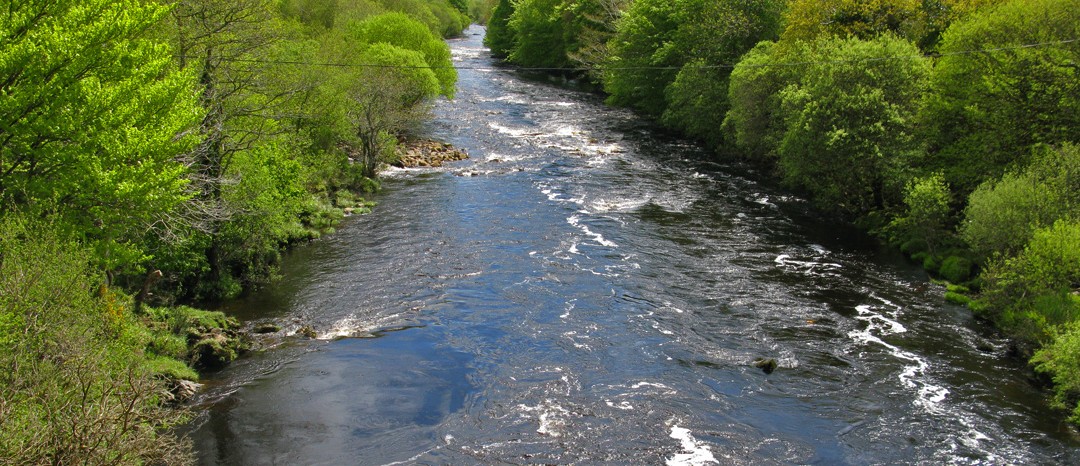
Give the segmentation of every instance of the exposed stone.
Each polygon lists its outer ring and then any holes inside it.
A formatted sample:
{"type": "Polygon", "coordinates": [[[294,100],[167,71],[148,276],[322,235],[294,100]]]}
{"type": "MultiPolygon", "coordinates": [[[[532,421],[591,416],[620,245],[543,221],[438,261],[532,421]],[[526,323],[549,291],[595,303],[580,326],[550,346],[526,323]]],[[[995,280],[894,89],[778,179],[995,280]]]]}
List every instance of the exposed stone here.
{"type": "Polygon", "coordinates": [[[203,385],[189,380],[179,380],[175,382],[170,394],[174,397],[172,401],[181,402],[191,401],[198,391],[203,385]]]}
{"type": "Polygon", "coordinates": [[[298,329],[296,333],[313,339],[317,338],[317,333],[312,327],[308,325],[304,325],[298,329]]]}
{"type": "Polygon", "coordinates": [[[753,365],[758,368],[762,369],[763,372],[767,374],[771,374],[778,366],[776,359],[770,358],[758,358],[753,361],[753,365]]]}
{"type": "Polygon", "coordinates": [[[266,334],[279,332],[282,328],[278,325],[273,323],[265,323],[256,326],[253,330],[254,333],[259,334],[266,334]]]}
{"type": "Polygon", "coordinates": [[[464,160],[469,157],[465,152],[455,148],[450,144],[434,141],[427,140],[423,141],[408,141],[397,148],[397,161],[392,165],[403,168],[432,167],[440,167],[447,162],[464,160]]]}

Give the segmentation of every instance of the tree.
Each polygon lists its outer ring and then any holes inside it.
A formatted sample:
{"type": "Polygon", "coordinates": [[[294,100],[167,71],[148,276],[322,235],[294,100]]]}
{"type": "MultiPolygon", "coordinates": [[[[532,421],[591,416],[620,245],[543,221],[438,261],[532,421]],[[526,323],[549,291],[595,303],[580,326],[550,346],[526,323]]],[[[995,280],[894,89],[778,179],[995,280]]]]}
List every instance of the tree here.
{"type": "Polygon", "coordinates": [[[962,237],[984,261],[997,253],[1007,258],[1015,255],[1027,244],[1035,230],[1048,227],[1059,219],[1080,217],[1080,148],[1074,144],[1066,144],[1059,148],[1044,146],[1036,148],[1032,164],[1024,169],[1005,174],[998,180],[989,180],[978,187],[970,195],[960,232],[962,237]]]}
{"type": "Polygon", "coordinates": [[[5,96],[0,101],[0,212],[15,206],[32,211],[56,211],[70,230],[82,235],[97,251],[95,259],[107,270],[114,271],[139,263],[145,253],[136,240],[148,232],[165,227],[171,212],[187,198],[184,166],[176,158],[198,142],[192,130],[201,115],[195,98],[193,73],[176,70],[169,47],[145,38],[146,31],[168,13],[164,6],[133,0],[42,1],[30,0],[8,4],[0,29],[0,91],[5,96]]]}
{"type": "Polygon", "coordinates": [[[926,245],[927,252],[932,255],[937,254],[939,247],[949,235],[952,194],[941,173],[935,173],[925,177],[917,177],[910,180],[905,188],[903,201],[905,206],[905,212],[893,220],[889,226],[895,242],[902,243],[913,240],[919,241],[926,245]]]}
{"type": "Polygon", "coordinates": [[[515,47],[516,35],[510,25],[510,20],[515,10],[514,3],[510,0],[498,0],[498,1],[491,13],[491,17],[487,23],[487,32],[484,38],[484,44],[490,49],[493,56],[499,58],[507,58],[515,47]]]}
{"type": "Polygon", "coordinates": [[[940,50],[942,55],[934,69],[930,91],[926,96],[920,122],[932,157],[925,162],[925,171],[942,170],[951,184],[962,193],[969,193],[984,181],[999,177],[1009,169],[1025,166],[1031,145],[1040,143],[1053,145],[1080,140],[1080,82],[1077,65],[1080,61],[1080,42],[1073,41],[1080,36],[1080,0],[1034,0],[1010,2],[980,10],[965,20],[953,24],[945,33],[940,50]]]}
{"type": "Polygon", "coordinates": [[[449,98],[453,97],[456,84],[457,74],[452,64],[448,45],[425,28],[422,24],[403,13],[385,13],[370,18],[351,27],[350,32],[356,40],[362,43],[371,44],[383,43],[418,52],[424,63],[436,77],[440,86],[439,93],[449,98]]]}
{"type": "Polygon", "coordinates": [[[570,62],[567,56],[568,44],[568,35],[572,37],[572,33],[568,33],[572,26],[571,18],[565,17],[561,0],[517,0],[514,5],[514,10],[509,20],[509,26],[516,39],[508,57],[510,61],[521,65],[533,67],[561,68],[570,66],[570,62]]]}
{"type": "Polygon", "coordinates": [[[659,117],[666,108],[665,90],[675,79],[679,68],[686,62],[685,51],[677,46],[676,36],[679,25],[680,2],[673,2],[666,0],[635,0],[618,22],[615,33],[608,45],[610,56],[604,67],[603,86],[609,96],[608,101],[613,104],[634,108],[650,116],[659,117]]]}
{"type": "Polygon", "coordinates": [[[421,53],[382,43],[371,46],[359,55],[359,60],[368,66],[363,67],[346,91],[352,107],[348,112],[348,117],[356,131],[364,176],[374,177],[380,157],[384,156],[388,141],[417,123],[427,112],[426,103],[440,92],[439,82],[432,70],[424,68],[425,61],[421,53]]]}
{"type": "Polygon", "coordinates": [[[812,54],[804,56],[808,62],[797,82],[781,91],[782,107],[786,116],[786,131],[778,151],[782,177],[788,184],[811,192],[815,204],[828,211],[857,216],[896,202],[906,179],[905,171],[921,147],[914,136],[915,113],[929,73],[929,62],[919,56],[917,48],[911,42],[889,35],[870,40],[822,38],[812,44],[812,54]],[[903,57],[883,61],[879,57],[903,57]]]}
{"type": "Polygon", "coordinates": [[[786,53],[792,48],[769,41],[762,41],[742,57],[731,72],[728,90],[728,99],[730,108],[725,117],[723,127],[727,140],[733,143],[746,158],[770,165],[775,164],[778,157],[777,152],[786,129],[781,108],[780,91],[797,80],[795,68],[783,65],[798,60],[793,53],[786,53]]]}
{"type": "Polygon", "coordinates": [[[742,2],[743,1],[683,1],[679,14],[678,44],[690,59],[679,71],[675,79],[665,91],[667,106],[662,119],[665,124],[705,141],[714,147],[719,147],[723,141],[723,133],[719,130],[729,109],[728,95],[730,66],[762,40],[774,40],[778,37],[783,2],[777,1],[742,2]]]}

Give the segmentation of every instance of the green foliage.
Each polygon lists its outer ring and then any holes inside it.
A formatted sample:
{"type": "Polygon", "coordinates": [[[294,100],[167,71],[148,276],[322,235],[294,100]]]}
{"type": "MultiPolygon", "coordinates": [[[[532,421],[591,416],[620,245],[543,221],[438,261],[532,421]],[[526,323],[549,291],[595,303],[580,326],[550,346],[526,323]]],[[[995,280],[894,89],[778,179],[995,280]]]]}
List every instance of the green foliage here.
{"type": "Polygon", "coordinates": [[[1057,149],[1044,146],[1036,148],[1031,165],[1021,171],[1008,173],[999,180],[983,183],[970,195],[960,234],[983,260],[997,253],[1009,257],[1017,253],[1028,241],[1035,230],[1049,226],[1059,219],[1080,217],[1080,146],[1066,144],[1057,149]]]}
{"type": "MultiPolygon", "coordinates": [[[[406,77],[414,82],[409,85],[420,90],[425,86],[419,82],[425,80],[429,72],[435,76],[439,86],[437,93],[452,98],[454,94],[457,77],[456,71],[452,66],[449,48],[447,44],[431,33],[419,22],[402,13],[385,13],[373,17],[357,25],[352,29],[356,39],[365,44],[387,44],[419,53],[422,59],[419,66],[428,65],[430,69],[420,69],[406,77]]],[[[377,54],[368,57],[377,60],[391,60],[391,62],[365,62],[385,65],[398,64],[392,61],[406,60],[402,58],[389,59],[384,52],[371,52],[377,54]]],[[[431,97],[434,95],[427,95],[422,91],[421,97],[431,97]]]]}
{"type": "Polygon", "coordinates": [[[35,0],[8,4],[0,29],[0,76],[4,97],[0,102],[0,206],[18,205],[38,211],[56,211],[64,227],[93,244],[99,253],[94,258],[108,271],[138,265],[144,252],[136,240],[142,232],[160,227],[173,209],[187,199],[185,168],[175,160],[196,142],[189,131],[197,123],[201,113],[193,94],[194,75],[174,69],[170,48],[141,36],[168,11],[161,5],[132,0],[43,1],[35,0]]]}
{"type": "Polygon", "coordinates": [[[789,3],[783,40],[811,40],[825,36],[871,38],[888,33],[906,38],[925,48],[931,48],[936,44],[940,34],[951,23],[985,5],[997,3],[1002,0],[794,0],[789,3]]]}
{"type": "Polygon", "coordinates": [[[0,220],[0,375],[0,458],[12,464],[88,464],[187,463],[190,459],[190,447],[163,431],[179,422],[182,411],[162,407],[158,395],[163,389],[140,347],[129,345],[124,328],[133,326],[130,316],[101,283],[102,278],[90,264],[91,252],[58,232],[56,224],[28,220],[24,214],[8,214],[0,220]]]}
{"type": "Polygon", "coordinates": [[[1060,43],[1080,36],[1080,0],[1032,0],[1010,2],[978,11],[966,19],[953,24],[945,33],[940,50],[942,54],[933,72],[931,92],[926,95],[921,119],[933,157],[925,162],[929,170],[943,170],[950,183],[964,193],[1018,165],[1022,166],[1029,147],[1036,143],[1053,144],[1080,141],[1080,77],[1075,64],[1080,61],[1080,42],[1060,43]],[[981,53],[968,53],[974,50],[988,50],[981,53]],[[1023,47],[1028,44],[1042,44],[1034,47],[1023,47]]]}
{"type": "Polygon", "coordinates": [[[905,213],[893,219],[888,228],[893,243],[904,243],[914,239],[920,240],[928,252],[935,253],[937,249],[950,234],[949,226],[951,212],[952,194],[941,173],[935,173],[930,176],[910,179],[905,190],[903,201],[906,207],[905,213]]]}
{"type": "Polygon", "coordinates": [[[567,54],[570,45],[566,42],[574,36],[564,30],[573,19],[563,15],[562,0],[517,0],[514,4],[514,10],[509,20],[508,25],[515,35],[516,39],[508,57],[510,61],[526,66],[559,68],[570,66],[570,61],[567,54]]]}
{"type": "Polygon", "coordinates": [[[761,41],[777,39],[783,2],[775,1],[742,2],[736,1],[685,1],[679,12],[677,40],[681,48],[688,51],[689,60],[680,70],[674,80],[666,89],[666,107],[661,120],[667,125],[706,142],[715,147],[723,143],[721,127],[730,107],[728,99],[731,68],[717,66],[732,64],[761,41]]]}
{"type": "MultiPolygon", "coordinates": [[[[1080,424],[1080,321],[1074,321],[1055,330],[1052,341],[1037,352],[1031,361],[1037,371],[1049,375],[1054,383],[1055,402],[1058,407],[1064,409],[1071,409],[1070,421],[1080,424]]],[[[1073,305],[1080,307],[1080,302],[1073,305]]]]}
{"type": "Polygon", "coordinates": [[[938,272],[941,277],[953,283],[962,283],[968,281],[971,277],[972,271],[974,266],[971,260],[964,257],[956,256],[948,256],[942,263],[938,272]]]}
{"type": "Polygon", "coordinates": [[[783,89],[780,94],[786,121],[786,131],[778,151],[782,177],[788,184],[809,191],[816,205],[827,211],[849,215],[860,215],[882,207],[899,197],[906,168],[919,149],[919,143],[913,136],[915,111],[929,71],[929,62],[919,57],[914,45],[902,39],[887,35],[871,40],[847,39],[824,39],[813,43],[806,58],[809,62],[801,71],[798,82],[783,89]],[[912,57],[904,60],[867,61],[882,56],[912,57]]]}
{"type": "Polygon", "coordinates": [[[1050,227],[1037,230],[1022,252],[1015,256],[992,263],[984,275],[987,283],[983,296],[999,323],[1013,334],[1030,341],[1045,341],[1053,326],[1065,324],[1080,319],[1080,298],[1071,293],[1080,287],[1080,222],[1061,220],[1050,227]]]}
{"type": "Polygon", "coordinates": [[[510,21],[515,11],[514,1],[509,0],[498,0],[487,23],[487,30],[484,40],[484,44],[490,49],[493,56],[500,58],[505,58],[509,57],[516,44],[516,34],[510,26],[510,21]]]}
{"type": "Polygon", "coordinates": [[[492,13],[499,1],[500,0],[469,0],[468,9],[468,14],[476,24],[487,25],[492,17],[492,13]]]}
{"type": "Polygon", "coordinates": [[[470,22],[467,16],[446,0],[376,0],[390,12],[400,12],[426,25],[433,34],[440,37],[455,37],[460,35],[462,31],[470,22]]]}
{"type": "Polygon", "coordinates": [[[686,62],[686,51],[677,46],[676,36],[679,25],[678,18],[680,3],[667,0],[635,0],[617,23],[615,33],[608,45],[610,55],[605,67],[603,79],[604,90],[609,94],[608,101],[612,104],[634,108],[647,115],[658,117],[662,115],[667,106],[665,90],[676,78],[678,71],[686,62]]]}
{"type": "Polygon", "coordinates": [[[769,41],[762,41],[742,57],[731,72],[728,91],[729,109],[722,125],[728,139],[749,159],[773,164],[778,157],[777,151],[782,140],[785,128],[781,106],[780,91],[797,80],[792,67],[773,65],[795,60],[786,52],[791,48],[769,41]]]}

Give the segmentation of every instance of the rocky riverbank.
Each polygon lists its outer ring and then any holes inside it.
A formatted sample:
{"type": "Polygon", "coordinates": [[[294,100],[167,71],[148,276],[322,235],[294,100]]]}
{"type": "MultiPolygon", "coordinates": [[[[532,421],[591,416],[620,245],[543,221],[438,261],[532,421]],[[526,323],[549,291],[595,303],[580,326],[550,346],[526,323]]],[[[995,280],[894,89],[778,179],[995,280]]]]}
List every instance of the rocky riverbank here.
{"type": "Polygon", "coordinates": [[[396,151],[397,160],[390,164],[400,168],[442,167],[444,163],[468,159],[468,154],[447,143],[429,140],[422,140],[418,141],[408,141],[401,144],[396,151]]]}

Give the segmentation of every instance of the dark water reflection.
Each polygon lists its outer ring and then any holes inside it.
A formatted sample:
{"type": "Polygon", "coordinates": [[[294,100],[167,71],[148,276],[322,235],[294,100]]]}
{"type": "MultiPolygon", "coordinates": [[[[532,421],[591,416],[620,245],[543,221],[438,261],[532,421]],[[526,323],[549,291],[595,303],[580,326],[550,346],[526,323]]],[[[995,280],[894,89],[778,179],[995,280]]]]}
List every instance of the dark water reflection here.
{"type": "MultiPolygon", "coordinates": [[[[336,234],[291,254],[284,269],[285,278],[271,289],[226,307],[244,319],[276,321],[286,326],[273,348],[246,358],[210,379],[193,435],[204,464],[531,464],[600,463],[623,464],[942,464],[1077,463],[1078,441],[998,341],[962,308],[943,304],[942,293],[921,271],[848,228],[814,217],[802,200],[743,176],[740,168],[714,165],[699,148],[660,135],[628,112],[606,107],[594,96],[522,78],[507,70],[461,70],[458,98],[440,105],[433,132],[470,152],[472,160],[443,171],[392,171],[373,215],[351,218],[336,234]],[[769,375],[753,365],[756,358],[775,358],[778,368],[769,375]],[[303,325],[315,327],[319,340],[290,335],[303,325]]],[[[452,43],[457,64],[484,68],[492,66],[476,35],[452,43]]]]}

